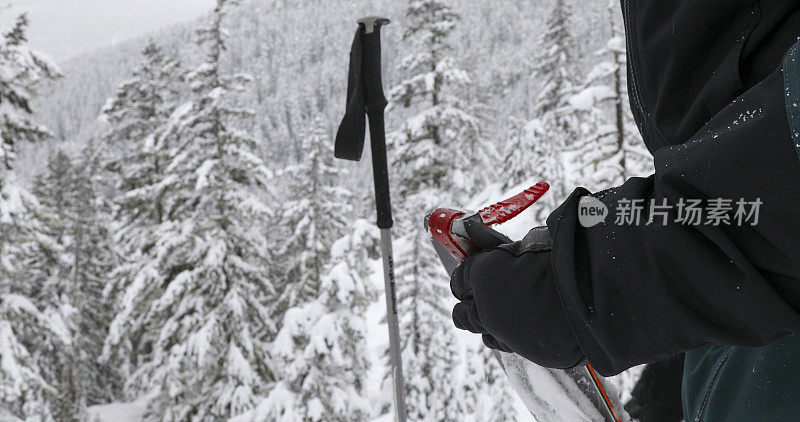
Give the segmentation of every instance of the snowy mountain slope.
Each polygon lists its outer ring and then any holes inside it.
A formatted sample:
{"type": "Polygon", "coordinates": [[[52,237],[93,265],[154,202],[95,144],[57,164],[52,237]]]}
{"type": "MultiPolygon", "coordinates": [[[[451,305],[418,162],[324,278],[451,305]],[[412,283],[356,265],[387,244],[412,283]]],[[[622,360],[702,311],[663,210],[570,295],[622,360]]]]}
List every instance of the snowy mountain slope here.
{"type": "MultiPolygon", "coordinates": [[[[274,168],[299,160],[300,143],[312,121],[321,117],[322,132],[333,133],[341,113],[344,99],[344,76],[354,17],[376,12],[381,8],[364,1],[307,1],[303,3],[261,0],[249,2],[233,15],[229,25],[232,35],[223,64],[226,72],[247,72],[257,76],[253,86],[234,99],[236,103],[256,110],[256,119],[237,122],[242,129],[267,140],[267,148],[261,152],[274,168]]],[[[475,95],[483,99],[486,108],[475,107],[485,114],[484,138],[499,145],[504,141],[508,113],[526,120],[532,117],[532,98],[540,82],[529,76],[536,49],[532,41],[540,35],[535,31],[520,31],[516,28],[539,28],[544,1],[533,6],[517,0],[504,2],[503,7],[475,0],[453,1],[464,19],[453,37],[453,56],[458,65],[473,75],[475,95]]],[[[141,39],[79,58],[64,66],[66,77],[52,88],[49,97],[38,104],[45,120],[55,131],[58,138],[77,146],[84,143],[104,125],[96,119],[100,106],[140,58],[141,39]]],[[[381,356],[385,347],[385,327],[380,320],[383,304],[375,303],[370,308],[368,318],[369,360],[375,363],[368,376],[374,400],[382,410],[388,407],[386,384],[380,382],[386,370],[381,356]]],[[[455,340],[442,347],[443,355],[456,354],[455,365],[446,368],[448,376],[433,376],[429,378],[459,384],[462,379],[475,380],[469,370],[480,356],[472,356],[480,340],[465,333],[456,333],[455,340]]],[[[404,2],[384,2],[386,14],[397,19],[385,33],[385,70],[387,87],[396,85],[400,76],[395,69],[407,45],[401,42],[404,2]]],[[[191,42],[194,38],[191,26],[181,26],[164,31],[155,37],[190,69],[203,59],[191,42]]],[[[455,191],[448,179],[430,199],[448,199],[460,203],[497,200],[503,190],[497,186],[471,200],[474,189],[455,191]]],[[[575,19],[580,53],[595,51],[593,43],[605,36],[590,37],[586,35],[597,29],[591,9],[581,9],[575,19]]],[[[361,197],[368,196],[371,189],[364,189],[370,178],[360,176],[369,170],[363,163],[350,182],[360,188],[361,197]]],[[[399,107],[389,113],[389,129],[396,129],[410,111],[399,107]]],[[[521,219],[514,231],[520,233],[538,222],[538,217],[521,219]]],[[[447,275],[436,273],[431,278],[439,288],[445,286],[447,275]]],[[[417,208],[409,207],[408,216],[418,230],[417,208]]],[[[456,149],[447,152],[453,159],[443,167],[458,167],[456,149]]],[[[136,410],[136,403],[99,410],[136,410]]],[[[355,214],[371,217],[373,211],[363,205],[355,214]]],[[[453,179],[476,172],[458,168],[453,179]]],[[[453,305],[449,296],[437,304],[446,309],[453,305]]],[[[587,68],[595,59],[591,54],[582,54],[587,68]]],[[[410,248],[398,241],[397,253],[410,248]]],[[[454,331],[448,318],[444,332],[454,331]]],[[[36,154],[30,154],[28,160],[36,165],[36,154]]],[[[494,163],[484,163],[475,167],[492,167],[494,163]]],[[[379,289],[382,284],[377,277],[375,284],[379,289]]],[[[517,419],[525,420],[522,412],[517,419]]]]}
{"type": "MultiPolygon", "coordinates": [[[[313,118],[321,114],[333,132],[343,110],[345,81],[349,47],[356,17],[369,14],[384,14],[396,23],[384,30],[384,60],[385,86],[395,83],[398,52],[406,2],[389,0],[369,1],[318,1],[250,0],[232,15],[231,34],[228,65],[234,70],[248,72],[256,76],[253,88],[242,96],[241,102],[256,109],[258,125],[252,129],[272,141],[275,158],[295,158],[301,133],[313,118]]],[[[529,114],[528,99],[536,90],[536,82],[529,77],[530,70],[522,63],[534,55],[537,32],[518,28],[537,28],[543,19],[551,0],[486,2],[479,0],[461,0],[456,2],[464,21],[454,36],[455,54],[485,89],[484,94],[490,115],[529,114]]],[[[61,63],[65,76],[42,94],[34,107],[43,123],[53,130],[57,140],[81,144],[98,130],[100,109],[119,83],[128,77],[129,71],[140,58],[140,50],[149,38],[155,39],[167,52],[178,56],[182,62],[193,63],[199,59],[193,42],[195,22],[170,27],[146,36],[94,51],[61,63]]],[[[602,5],[591,3],[575,11],[575,29],[581,42],[579,55],[589,62],[595,60],[589,53],[597,49],[600,37],[591,35],[603,31],[603,24],[595,22],[602,5]]],[[[503,139],[506,119],[499,118],[494,126],[486,129],[497,139],[503,139]]]]}

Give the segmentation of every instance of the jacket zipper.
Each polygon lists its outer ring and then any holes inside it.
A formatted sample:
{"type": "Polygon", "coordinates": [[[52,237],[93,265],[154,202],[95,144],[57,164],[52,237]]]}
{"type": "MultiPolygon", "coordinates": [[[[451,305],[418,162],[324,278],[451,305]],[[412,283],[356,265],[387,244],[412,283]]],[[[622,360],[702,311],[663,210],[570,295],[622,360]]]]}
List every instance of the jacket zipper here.
{"type": "Polygon", "coordinates": [[[732,351],[728,350],[728,352],[724,355],[723,359],[719,362],[715,370],[714,374],[708,387],[705,394],[704,399],[698,411],[697,415],[694,419],[694,422],[701,422],[705,410],[708,404],[711,395],[716,385],[717,379],[720,373],[722,368],[730,356],[732,351]]]}
{"type": "Polygon", "coordinates": [[[632,91],[631,95],[634,105],[641,116],[643,126],[646,125],[646,119],[647,119],[643,105],[641,101],[638,82],[637,80],[638,74],[638,70],[636,67],[636,63],[633,57],[632,52],[630,37],[631,26],[630,21],[630,0],[622,0],[623,14],[623,21],[625,30],[626,50],[627,60],[631,70],[630,75],[632,91]]]}

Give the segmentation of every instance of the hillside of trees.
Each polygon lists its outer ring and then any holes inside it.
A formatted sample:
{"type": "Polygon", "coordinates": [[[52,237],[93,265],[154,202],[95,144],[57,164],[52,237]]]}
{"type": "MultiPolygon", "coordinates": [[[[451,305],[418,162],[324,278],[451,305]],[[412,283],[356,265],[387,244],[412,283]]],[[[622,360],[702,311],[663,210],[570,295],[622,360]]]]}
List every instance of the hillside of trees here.
{"type": "Polygon", "coordinates": [[[391,407],[377,237],[368,166],[333,161],[333,135],[344,109],[347,60],[356,17],[378,12],[394,19],[384,32],[389,157],[396,218],[395,245],[399,309],[410,421],[508,421],[528,418],[500,369],[479,340],[452,328],[448,282],[421,224],[424,212],[442,205],[476,207],[544,179],[553,185],[548,197],[507,230],[514,238],[540,223],[576,185],[599,191],[616,185],[629,176],[648,174],[652,166],[630,115],[625,77],[625,46],[616,6],[559,0],[534,2],[507,0],[497,4],[477,0],[343,1],[220,0],[208,18],[55,65],[26,46],[24,16],[0,40],[0,99],[7,102],[0,123],[0,416],[43,421],[89,420],[92,407],[110,403],[142,403],[147,421],[371,421],[389,415],[391,407]]]}

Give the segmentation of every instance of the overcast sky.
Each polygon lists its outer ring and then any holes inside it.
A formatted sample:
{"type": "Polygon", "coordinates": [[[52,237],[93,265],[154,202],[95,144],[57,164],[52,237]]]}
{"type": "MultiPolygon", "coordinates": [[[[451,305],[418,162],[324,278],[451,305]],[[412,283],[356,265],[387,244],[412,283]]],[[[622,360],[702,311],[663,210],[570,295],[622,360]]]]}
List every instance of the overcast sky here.
{"type": "Polygon", "coordinates": [[[141,35],[173,23],[185,22],[202,15],[211,10],[215,0],[0,0],[0,4],[5,6],[0,15],[0,23],[4,32],[20,12],[28,12],[30,20],[29,39],[33,47],[59,61],[90,50],[141,35]]]}

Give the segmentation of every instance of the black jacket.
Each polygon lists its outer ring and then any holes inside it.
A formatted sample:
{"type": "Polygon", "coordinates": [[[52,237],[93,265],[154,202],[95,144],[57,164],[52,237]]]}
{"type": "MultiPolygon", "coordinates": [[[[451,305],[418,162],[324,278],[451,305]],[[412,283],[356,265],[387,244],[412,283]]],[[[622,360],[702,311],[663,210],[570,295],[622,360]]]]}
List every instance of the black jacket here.
{"type": "Polygon", "coordinates": [[[611,215],[605,223],[587,229],[578,224],[578,199],[591,193],[579,188],[547,220],[553,239],[553,267],[558,290],[573,331],[585,355],[599,372],[608,376],[632,366],[702,346],[716,344],[758,346],[800,330],[800,163],[787,116],[785,82],[781,68],[782,56],[800,37],[800,0],[623,0],[629,63],[629,90],[633,112],[646,144],[655,157],[656,174],[647,178],[634,178],[617,188],[593,194],[609,207],[611,215]],[[662,224],[618,225],[613,222],[620,199],[643,199],[645,220],[651,200],[675,206],[681,198],[701,199],[762,200],[758,225],[729,226],[662,224]]]}

